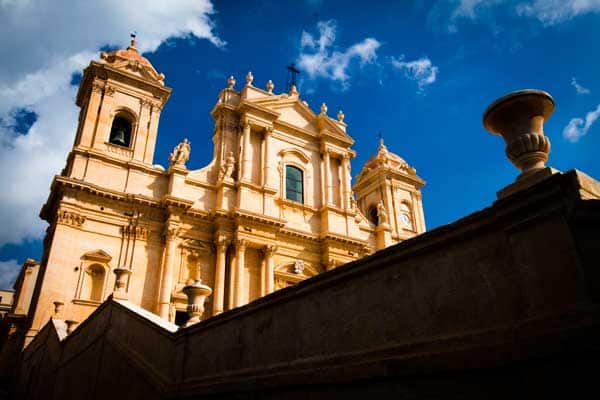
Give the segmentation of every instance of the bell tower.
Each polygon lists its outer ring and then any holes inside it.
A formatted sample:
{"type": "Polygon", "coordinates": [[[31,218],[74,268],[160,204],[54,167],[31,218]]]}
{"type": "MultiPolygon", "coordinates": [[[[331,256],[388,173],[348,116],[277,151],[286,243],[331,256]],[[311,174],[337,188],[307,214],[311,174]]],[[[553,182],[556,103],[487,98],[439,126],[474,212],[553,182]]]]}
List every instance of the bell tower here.
{"type": "Polygon", "coordinates": [[[376,235],[376,249],[378,250],[426,231],[420,189],[425,183],[416,173],[415,169],[399,156],[388,151],[380,134],[378,152],[368,160],[358,175],[353,189],[357,196],[356,201],[359,209],[369,222],[376,235]]]}
{"type": "Polygon", "coordinates": [[[89,155],[99,155],[111,160],[137,163],[152,166],[158,126],[161,111],[169,97],[171,89],[164,86],[164,75],[157,72],[148,60],[139,53],[136,47],[135,34],[132,38],[130,45],[125,49],[101,53],[101,61],[92,61],[84,71],[75,103],[81,108],[77,132],[74,143],[73,150],[70,154],[64,174],[70,177],[87,180],[86,173],[89,155]]]}

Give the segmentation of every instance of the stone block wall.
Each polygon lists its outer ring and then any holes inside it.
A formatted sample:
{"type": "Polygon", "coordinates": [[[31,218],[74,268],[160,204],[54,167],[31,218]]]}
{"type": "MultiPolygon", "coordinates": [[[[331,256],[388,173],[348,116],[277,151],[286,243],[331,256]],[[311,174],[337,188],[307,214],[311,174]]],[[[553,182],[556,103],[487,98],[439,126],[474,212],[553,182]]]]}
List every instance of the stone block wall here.
{"type": "Polygon", "coordinates": [[[594,386],[595,361],[600,354],[600,325],[598,257],[600,246],[600,196],[599,184],[578,171],[554,175],[533,186],[497,201],[490,207],[462,219],[257,300],[244,306],[179,331],[159,323],[127,303],[109,300],[70,335],[59,341],[52,324],[46,326],[22,355],[14,398],[48,399],[103,398],[301,399],[362,398],[529,398],[563,396],[575,397],[594,386]]]}

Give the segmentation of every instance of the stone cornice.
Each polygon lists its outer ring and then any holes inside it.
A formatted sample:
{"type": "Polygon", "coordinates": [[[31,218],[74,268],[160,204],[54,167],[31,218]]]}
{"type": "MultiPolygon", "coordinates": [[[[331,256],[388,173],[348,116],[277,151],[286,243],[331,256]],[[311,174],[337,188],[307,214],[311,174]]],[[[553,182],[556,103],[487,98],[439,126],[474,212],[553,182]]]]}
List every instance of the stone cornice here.
{"type": "Polygon", "coordinates": [[[45,220],[50,222],[52,217],[51,211],[55,206],[56,197],[60,194],[61,190],[65,188],[80,190],[101,197],[127,202],[145,205],[153,207],[161,207],[161,202],[153,198],[138,194],[125,193],[110,189],[105,188],[86,182],[63,176],[57,175],[53,180],[50,191],[51,191],[49,198],[40,211],[40,217],[45,220]]]}
{"type": "Polygon", "coordinates": [[[176,197],[171,195],[166,195],[162,197],[161,203],[166,207],[174,207],[188,209],[192,206],[194,202],[190,200],[185,199],[176,197]]]}
{"type": "Polygon", "coordinates": [[[74,154],[88,156],[122,166],[124,166],[144,172],[153,175],[159,176],[164,175],[165,177],[168,173],[149,164],[145,164],[135,160],[124,160],[94,149],[77,146],[73,148],[69,156],[69,160],[74,154]]]}
{"type": "Polygon", "coordinates": [[[341,243],[348,244],[362,248],[370,248],[370,245],[368,241],[358,239],[354,239],[348,236],[344,236],[328,232],[330,233],[321,234],[320,239],[323,241],[335,241],[341,243]]]}
{"type": "Polygon", "coordinates": [[[383,168],[377,168],[363,173],[361,172],[357,177],[356,182],[352,188],[353,191],[357,192],[363,189],[378,178],[386,178],[390,177],[402,181],[407,182],[419,188],[425,185],[425,181],[417,175],[410,174],[387,167],[383,168]]]}
{"type": "Polygon", "coordinates": [[[269,217],[262,214],[258,214],[243,210],[238,209],[234,209],[231,213],[232,217],[239,219],[245,219],[250,221],[257,222],[267,225],[273,226],[279,228],[283,227],[285,225],[285,221],[280,219],[276,218],[269,217]]]}

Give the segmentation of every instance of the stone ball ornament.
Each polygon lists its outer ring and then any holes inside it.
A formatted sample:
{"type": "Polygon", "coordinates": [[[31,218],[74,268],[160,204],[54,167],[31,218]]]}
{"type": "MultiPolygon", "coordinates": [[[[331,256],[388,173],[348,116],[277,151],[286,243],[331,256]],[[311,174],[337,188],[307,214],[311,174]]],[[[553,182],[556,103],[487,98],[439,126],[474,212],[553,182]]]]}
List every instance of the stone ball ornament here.
{"type": "Polygon", "coordinates": [[[553,113],[555,106],[555,102],[551,95],[543,90],[531,89],[525,89],[506,94],[495,101],[486,109],[483,115],[483,124],[486,130],[494,134],[501,135],[506,143],[506,155],[513,164],[522,171],[518,179],[531,175],[544,168],[550,149],[550,140],[544,135],[543,124],[553,113]]]}

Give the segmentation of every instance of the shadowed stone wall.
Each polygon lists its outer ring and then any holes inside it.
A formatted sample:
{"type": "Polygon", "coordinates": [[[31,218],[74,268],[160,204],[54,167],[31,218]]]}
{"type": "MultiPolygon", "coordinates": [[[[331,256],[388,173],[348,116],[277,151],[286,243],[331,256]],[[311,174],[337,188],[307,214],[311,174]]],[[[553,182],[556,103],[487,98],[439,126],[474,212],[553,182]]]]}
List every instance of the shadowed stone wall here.
{"type": "Polygon", "coordinates": [[[71,334],[61,340],[55,323],[49,323],[23,353],[14,398],[48,399],[113,398],[142,399],[175,398],[227,399],[297,399],[365,398],[501,398],[575,395],[594,386],[593,372],[600,350],[599,277],[600,221],[600,184],[576,170],[555,175],[495,202],[492,206],[457,221],[243,306],[179,331],[148,316],[128,302],[108,300],[71,334]]]}

